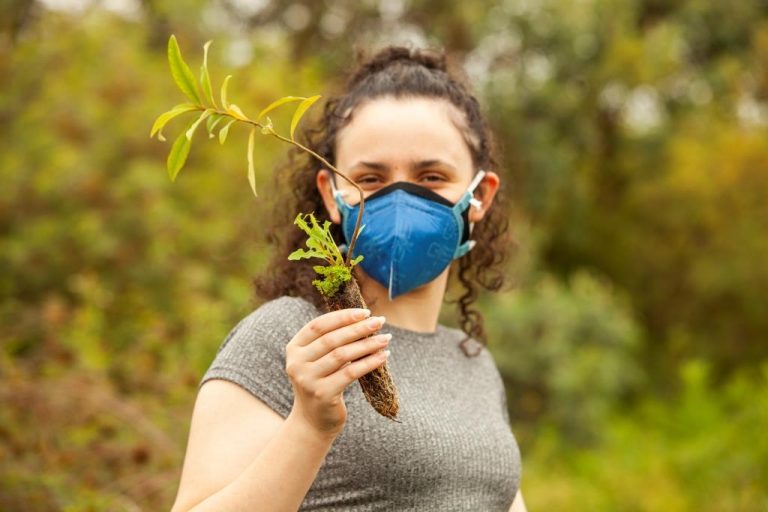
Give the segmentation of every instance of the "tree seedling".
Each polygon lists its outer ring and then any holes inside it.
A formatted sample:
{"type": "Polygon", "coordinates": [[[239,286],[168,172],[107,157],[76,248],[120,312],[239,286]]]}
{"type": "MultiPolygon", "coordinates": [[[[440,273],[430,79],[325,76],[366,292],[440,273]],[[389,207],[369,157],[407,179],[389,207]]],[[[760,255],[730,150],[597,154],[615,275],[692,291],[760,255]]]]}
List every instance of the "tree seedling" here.
{"type": "MultiPolygon", "coordinates": [[[[252,193],[257,197],[253,155],[257,131],[293,145],[317,159],[328,169],[355,187],[360,197],[359,212],[345,259],[329,232],[330,221],[319,224],[313,213],[299,213],[293,223],[307,234],[306,249],[300,248],[289,255],[289,261],[316,257],[326,263],[312,267],[319,277],[312,282],[322,297],[328,311],[350,308],[367,308],[359,286],[352,273],[353,267],[363,260],[363,255],[352,258],[355,243],[364,226],[360,226],[364,210],[364,194],[360,187],[321,156],[295,139],[295,131],[304,114],[321,96],[285,96],[273,102],[259,112],[255,119],[250,119],[237,104],[228,102],[227,87],[232,75],[227,75],[220,88],[220,106],[214,97],[207,64],[208,50],[212,40],[205,43],[198,82],[183,58],[175,36],[171,34],[168,45],[168,59],[172,76],[176,84],[189,100],[174,107],[158,116],[151,129],[150,137],[157,135],[158,140],[165,141],[162,129],[169,121],[183,114],[194,112],[195,116],[173,143],[166,164],[170,180],[175,181],[189,154],[192,139],[199,125],[205,120],[209,138],[215,137],[214,132],[218,127],[218,140],[223,146],[233,124],[240,123],[249,126],[247,150],[247,175],[252,193]],[[288,138],[275,130],[268,113],[286,104],[298,103],[291,120],[288,138]]],[[[382,415],[395,421],[399,408],[399,399],[386,362],[358,380],[368,402],[382,415]]]]}

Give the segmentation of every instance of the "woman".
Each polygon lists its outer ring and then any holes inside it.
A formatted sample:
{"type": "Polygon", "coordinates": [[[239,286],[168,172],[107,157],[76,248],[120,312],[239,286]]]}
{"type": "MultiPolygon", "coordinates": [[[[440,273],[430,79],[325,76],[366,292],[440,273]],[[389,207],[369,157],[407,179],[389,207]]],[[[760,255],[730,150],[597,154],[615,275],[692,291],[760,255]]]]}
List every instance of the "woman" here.
{"type": "Polygon", "coordinates": [[[443,54],[390,46],[357,67],[341,95],[328,101],[317,129],[304,133],[309,145],[362,187],[366,195],[365,224],[354,251],[365,256],[354,272],[370,310],[347,309],[323,314],[319,295],[312,285],[315,261],[287,261],[287,254],[304,245],[304,233],[291,224],[297,213],[314,211],[319,218],[332,220],[335,240],[346,243],[356,218],[359,195],[346,180],[338,179],[312,157],[293,169],[278,190],[293,190],[294,201],[277,201],[269,240],[278,247],[267,271],[255,281],[257,293],[267,301],[232,328],[202,380],[192,418],[189,442],[174,510],[260,510],[525,511],[520,484],[520,454],[507,417],[505,389],[493,360],[483,344],[482,316],[471,308],[477,285],[496,290],[503,284],[500,268],[509,246],[506,214],[496,198],[500,184],[490,134],[465,78],[449,67],[443,54]],[[401,400],[397,423],[378,414],[366,400],[355,380],[387,361],[401,400]],[[456,271],[464,292],[459,301],[461,331],[438,323],[449,279],[456,271]]]}

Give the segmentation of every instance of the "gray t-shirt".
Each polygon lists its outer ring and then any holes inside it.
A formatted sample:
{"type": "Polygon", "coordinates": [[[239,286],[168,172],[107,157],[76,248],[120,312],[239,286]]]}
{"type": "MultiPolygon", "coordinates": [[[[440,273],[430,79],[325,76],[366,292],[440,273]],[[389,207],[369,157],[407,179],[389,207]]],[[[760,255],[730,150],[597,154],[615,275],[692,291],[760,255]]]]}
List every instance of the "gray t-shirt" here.
{"type": "MultiPolygon", "coordinates": [[[[437,512],[464,511],[483,512],[508,512],[519,487],[521,472],[520,452],[509,425],[504,386],[492,356],[484,347],[477,357],[466,357],[458,344],[465,337],[462,331],[440,325],[434,333],[420,333],[384,323],[381,333],[391,332],[389,368],[400,397],[399,423],[379,415],[366,400],[358,383],[351,383],[343,393],[348,412],[347,422],[332,446],[301,506],[300,511],[402,511],[437,512]]],[[[213,378],[229,380],[243,387],[284,417],[292,410],[293,389],[285,370],[285,346],[302,326],[322,312],[305,299],[285,296],[263,304],[240,321],[227,335],[199,385],[213,378]]],[[[468,343],[471,354],[479,345],[474,339],[468,343]]]]}

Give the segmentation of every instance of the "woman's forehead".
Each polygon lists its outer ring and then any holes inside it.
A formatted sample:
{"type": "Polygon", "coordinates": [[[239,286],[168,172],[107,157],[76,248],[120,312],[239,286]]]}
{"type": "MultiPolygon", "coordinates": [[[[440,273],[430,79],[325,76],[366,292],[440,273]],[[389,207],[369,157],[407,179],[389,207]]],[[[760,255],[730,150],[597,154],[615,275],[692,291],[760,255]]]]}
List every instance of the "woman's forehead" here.
{"type": "Polygon", "coordinates": [[[383,97],[366,102],[355,109],[348,124],[339,132],[336,142],[337,163],[340,169],[346,169],[361,161],[381,163],[391,167],[397,165],[408,166],[412,163],[438,159],[457,169],[471,170],[472,158],[468,147],[457,124],[461,122],[461,112],[446,100],[438,98],[403,98],[383,97]]]}

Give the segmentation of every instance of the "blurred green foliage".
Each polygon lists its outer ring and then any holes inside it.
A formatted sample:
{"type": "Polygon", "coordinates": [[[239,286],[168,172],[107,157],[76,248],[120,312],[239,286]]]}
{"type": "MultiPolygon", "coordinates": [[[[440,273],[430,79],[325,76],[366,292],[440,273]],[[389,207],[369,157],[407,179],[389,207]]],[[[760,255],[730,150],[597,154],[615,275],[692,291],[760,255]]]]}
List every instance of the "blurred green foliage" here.
{"type": "MultiPolygon", "coordinates": [[[[6,1],[0,16],[0,501],[0,510],[168,510],[175,495],[197,383],[228,329],[254,307],[248,278],[263,268],[269,253],[260,228],[276,197],[271,175],[287,146],[269,138],[257,138],[254,159],[259,199],[247,189],[243,151],[248,133],[234,124],[226,147],[198,132],[184,170],[172,184],[164,168],[169,145],[146,136],[156,115],[184,99],[169,78],[165,44],[175,32],[192,69],[199,69],[203,42],[213,38],[208,66],[215,84],[230,72],[229,94],[248,114],[282,96],[332,92],[350,65],[353,49],[406,39],[445,46],[463,62],[480,95],[505,155],[503,182],[513,199],[512,222],[521,249],[509,266],[515,289],[481,299],[492,349],[507,386],[510,415],[524,458],[523,490],[530,510],[758,511],[768,509],[768,446],[763,431],[768,419],[768,324],[763,297],[768,285],[768,8],[759,0],[728,2],[635,0],[454,2],[414,1],[247,2],[154,0],[97,3],[6,1]]],[[[185,124],[176,118],[165,128],[168,135],[179,133],[185,124]]],[[[289,113],[276,113],[275,125],[289,126],[289,113]]],[[[446,306],[442,321],[455,324],[454,312],[446,306]]]]}
{"type": "Polygon", "coordinates": [[[504,296],[493,303],[488,315],[490,337],[494,343],[494,355],[501,372],[505,377],[509,403],[515,403],[513,421],[549,421],[556,425],[571,442],[585,442],[599,435],[600,420],[624,400],[638,390],[643,383],[643,373],[637,358],[639,340],[637,328],[608,285],[586,273],[573,275],[569,286],[560,284],[549,275],[544,276],[536,285],[517,294],[504,296]]]}
{"type": "Polygon", "coordinates": [[[540,425],[533,434],[528,456],[523,451],[526,501],[538,510],[617,510],[678,511],[701,510],[724,511],[763,511],[768,503],[765,483],[768,479],[768,440],[760,432],[768,419],[768,365],[763,365],[760,377],[741,375],[734,377],[727,385],[717,389],[711,384],[711,365],[700,360],[691,360],[682,365],[678,376],[682,389],[681,395],[666,403],[646,395],[630,414],[616,413],[603,417],[600,422],[600,441],[589,448],[563,443],[560,431],[554,425],[540,425]]]}

